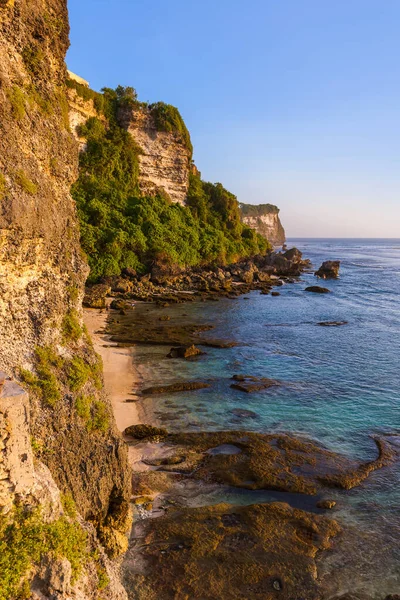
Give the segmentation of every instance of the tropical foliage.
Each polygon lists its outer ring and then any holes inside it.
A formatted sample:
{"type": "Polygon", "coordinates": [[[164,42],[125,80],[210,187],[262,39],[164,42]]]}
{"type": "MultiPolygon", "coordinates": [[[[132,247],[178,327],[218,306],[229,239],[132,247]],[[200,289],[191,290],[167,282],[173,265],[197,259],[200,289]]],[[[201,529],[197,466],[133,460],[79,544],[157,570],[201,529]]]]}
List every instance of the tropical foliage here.
{"type": "MultiPolygon", "coordinates": [[[[94,282],[103,276],[119,275],[122,270],[129,267],[143,273],[147,271],[155,260],[186,267],[204,264],[222,264],[265,251],[268,245],[265,239],[241,223],[239,205],[235,196],[226,190],[220,183],[214,184],[203,182],[196,175],[191,175],[186,207],[172,203],[166,194],[160,193],[154,197],[140,196],[138,184],[140,150],[129,133],[118,123],[121,106],[144,107],[137,100],[134,88],[119,87],[115,90],[103,89],[103,109],[108,124],[97,118],[90,118],[79,133],[87,139],[87,147],[80,157],[80,177],[71,190],[76,201],[80,218],[82,247],[87,255],[91,269],[90,281],[94,282]]],[[[190,144],[190,138],[181,116],[174,107],[160,103],[150,106],[160,130],[179,132],[186,144],[190,144]]]]}

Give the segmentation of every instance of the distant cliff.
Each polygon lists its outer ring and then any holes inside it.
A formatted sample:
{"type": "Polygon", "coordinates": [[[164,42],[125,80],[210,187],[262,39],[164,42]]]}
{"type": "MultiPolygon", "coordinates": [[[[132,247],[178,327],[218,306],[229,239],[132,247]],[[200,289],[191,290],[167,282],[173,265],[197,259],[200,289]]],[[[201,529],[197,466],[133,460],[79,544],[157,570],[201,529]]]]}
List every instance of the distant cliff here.
{"type": "Polygon", "coordinates": [[[242,221],[248,226],[254,229],[261,235],[267,239],[270,243],[276,246],[281,245],[285,242],[285,231],[281,223],[279,216],[279,208],[273,205],[269,204],[253,205],[240,203],[240,207],[242,216],[242,221]]]}

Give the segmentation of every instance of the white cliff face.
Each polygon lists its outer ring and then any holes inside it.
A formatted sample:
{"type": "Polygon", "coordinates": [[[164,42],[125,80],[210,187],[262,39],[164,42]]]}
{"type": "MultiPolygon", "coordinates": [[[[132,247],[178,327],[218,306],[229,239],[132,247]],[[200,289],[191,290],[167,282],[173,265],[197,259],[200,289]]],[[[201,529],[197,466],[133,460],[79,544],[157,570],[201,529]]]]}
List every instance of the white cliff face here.
{"type": "Polygon", "coordinates": [[[285,232],[279,218],[279,212],[271,212],[258,216],[242,216],[242,221],[248,226],[256,230],[261,235],[267,239],[272,245],[282,245],[285,241],[285,232]]]}
{"type": "Polygon", "coordinates": [[[182,142],[178,134],[168,132],[158,131],[151,116],[147,112],[135,111],[131,115],[126,125],[128,131],[142,151],[139,160],[140,165],[139,182],[140,188],[143,195],[153,195],[159,190],[164,190],[172,201],[184,205],[188,191],[191,153],[182,142]]]}
{"type": "Polygon", "coordinates": [[[72,88],[68,88],[67,91],[69,110],[69,123],[71,132],[79,143],[79,150],[81,151],[85,149],[86,145],[86,140],[79,135],[79,127],[85,124],[90,117],[95,117],[104,121],[106,120],[98,113],[94,106],[93,100],[85,100],[79,96],[79,94],[72,88]]]}

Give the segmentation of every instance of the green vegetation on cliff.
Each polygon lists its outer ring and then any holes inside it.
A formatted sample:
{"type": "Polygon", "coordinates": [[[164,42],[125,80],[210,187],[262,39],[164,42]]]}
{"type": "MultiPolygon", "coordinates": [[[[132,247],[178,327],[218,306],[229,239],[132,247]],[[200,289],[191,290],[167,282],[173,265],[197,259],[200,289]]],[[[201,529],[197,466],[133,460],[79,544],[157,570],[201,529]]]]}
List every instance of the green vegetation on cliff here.
{"type": "MultiPolygon", "coordinates": [[[[241,223],[239,205],[235,196],[226,190],[220,183],[214,184],[204,182],[192,174],[186,207],[171,203],[166,194],[160,193],[154,197],[140,197],[138,182],[140,150],[129,133],[121,126],[118,119],[121,107],[134,106],[137,101],[134,89],[119,87],[115,90],[103,90],[104,113],[110,123],[107,127],[98,118],[90,118],[80,131],[87,140],[87,150],[80,155],[80,177],[71,190],[76,201],[81,225],[81,236],[82,246],[87,255],[91,271],[89,280],[93,282],[104,276],[118,275],[126,268],[131,268],[143,273],[156,261],[181,267],[210,264],[223,264],[266,251],[269,243],[254,231],[241,223]]],[[[177,110],[159,103],[150,107],[155,113],[159,128],[168,131],[178,129],[183,136],[186,128],[177,110]]]]}
{"type": "Polygon", "coordinates": [[[270,204],[266,204],[254,205],[240,203],[240,209],[244,217],[259,217],[268,214],[279,214],[279,209],[277,206],[270,204]]]}
{"type": "Polygon", "coordinates": [[[158,102],[149,106],[155,124],[158,131],[172,132],[176,133],[181,137],[184,144],[190,151],[192,156],[193,149],[190,137],[190,134],[184,122],[184,121],[177,108],[171,105],[162,102],[158,102]]]}
{"type": "Polygon", "coordinates": [[[12,598],[30,598],[29,571],[34,565],[38,566],[45,555],[61,558],[66,557],[71,564],[73,580],[78,577],[89,556],[87,544],[87,535],[79,524],[63,516],[51,523],[45,522],[39,509],[27,510],[16,508],[11,515],[0,516],[0,571],[1,575],[0,600],[8,600],[12,598]],[[23,578],[28,575],[27,579],[23,578]]]}

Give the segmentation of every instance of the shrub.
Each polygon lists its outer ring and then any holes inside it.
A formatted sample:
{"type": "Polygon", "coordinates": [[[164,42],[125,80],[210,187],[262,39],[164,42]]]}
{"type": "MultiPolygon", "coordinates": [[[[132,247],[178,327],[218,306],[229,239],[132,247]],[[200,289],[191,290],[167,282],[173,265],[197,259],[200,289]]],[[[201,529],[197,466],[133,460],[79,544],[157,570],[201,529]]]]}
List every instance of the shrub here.
{"type": "Polygon", "coordinates": [[[0,516],[0,571],[1,575],[0,600],[21,597],[22,592],[27,593],[30,589],[26,578],[31,568],[35,565],[39,565],[43,557],[51,552],[54,556],[67,558],[71,564],[74,581],[80,574],[88,558],[87,536],[83,529],[76,523],[70,521],[67,517],[62,517],[51,523],[44,522],[39,509],[29,511],[18,507],[11,515],[0,516]]]}
{"type": "Polygon", "coordinates": [[[50,347],[37,347],[35,350],[35,364],[37,375],[27,370],[21,369],[20,374],[22,381],[32,389],[45,404],[54,407],[61,398],[60,386],[58,378],[58,372],[64,364],[61,357],[57,355],[54,349],[50,347]]]}
{"type": "Polygon", "coordinates": [[[63,344],[71,341],[77,341],[82,335],[82,329],[79,320],[78,314],[76,310],[72,309],[66,313],[62,322],[61,329],[63,340],[63,344]]]}
{"type": "Polygon", "coordinates": [[[14,85],[7,93],[9,100],[11,104],[13,117],[17,120],[21,120],[25,117],[26,111],[25,96],[23,92],[19,87],[14,85]]]}
{"type": "Polygon", "coordinates": [[[92,90],[84,85],[79,83],[69,78],[66,81],[67,87],[76,91],[77,95],[86,101],[92,100],[95,108],[98,113],[102,113],[104,108],[104,98],[102,94],[93,90],[92,90]]]}
{"type": "Polygon", "coordinates": [[[161,102],[157,102],[149,106],[150,111],[156,126],[159,131],[171,132],[176,134],[181,137],[183,143],[190,152],[190,159],[193,153],[193,147],[191,141],[189,132],[178,109],[171,105],[161,102]]]}
{"type": "Polygon", "coordinates": [[[75,408],[79,417],[83,419],[87,424],[90,420],[91,414],[91,407],[94,401],[94,397],[82,395],[76,399],[75,404],[75,408]]]}
{"type": "Polygon", "coordinates": [[[17,184],[27,193],[30,195],[34,195],[36,194],[38,190],[38,186],[30,180],[24,172],[23,170],[18,170],[15,175],[15,179],[17,184]]]}
{"type": "Polygon", "coordinates": [[[52,103],[50,99],[44,97],[34,85],[30,85],[28,91],[28,96],[30,101],[34,103],[38,106],[40,111],[45,115],[50,115],[54,112],[52,103]]]}
{"type": "Polygon", "coordinates": [[[244,216],[248,216],[259,217],[266,214],[279,214],[279,209],[276,205],[268,204],[252,205],[240,203],[240,209],[243,215],[244,216]]]}
{"type": "Polygon", "coordinates": [[[91,366],[80,357],[74,357],[69,365],[68,372],[68,384],[71,390],[75,392],[79,391],[87,382],[92,374],[92,370],[91,366]]]}
{"type": "Polygon", "coordinates": [[[22,52],[22,56],[25,66],[27,70],[32,76],[36,77],[40,76],[43,68],[44,54],[42,50],[37,46],[26,46],[22,52]]]}
{"type": "Polygon", "coordinates": [[[97,588],[100,591],[106,588],[107,588],[110,583],[110,580],[106,572],[103,568],[98,567],[97,570],[98,581],[97,588]]]}
{"type": "Polygon", "coordinates": [[[77,512],[76,505],[71,493],[67,493],[65,494],[61,494],[61,503],[63,507],[64,511],[69,518],[75,519],[77,515],[77,512]]]}
{"type": "Polygon", "coordinates": [[[89,430],[95,430],[100,431],[105,434],[109,428],[109,412],[107,407],[105,403],[101,401],[96,401],[93,406],[92,413],[92,418],[88,426],[89,430]]]}

